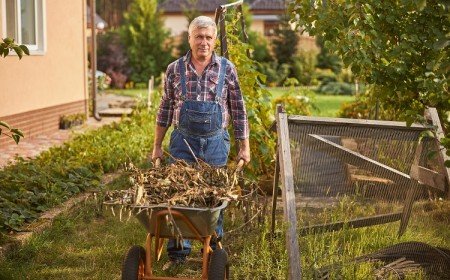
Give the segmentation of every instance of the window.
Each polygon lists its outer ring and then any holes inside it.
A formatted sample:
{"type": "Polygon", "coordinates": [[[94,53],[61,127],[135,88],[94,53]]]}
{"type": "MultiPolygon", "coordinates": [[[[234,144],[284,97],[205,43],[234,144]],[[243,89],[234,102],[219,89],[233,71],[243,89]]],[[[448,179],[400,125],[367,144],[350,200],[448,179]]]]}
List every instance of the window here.
{"type": "Polygon", "coordinates": [[[272,36],[276,35],[275,32],[279,26],[279,21],[264,21],[264,35],[269,37],[272,36]]]}
{"type": "Polygon", "coordinates": [[[46,0],[3,0],[2,6],[4,7],[2,16],[3,20],[3,37],[7,37],[14,38],[17,43],[26,45],[29,49],[31,54],[43,54],[45,51],[45,42],[44,1],[46,0]]]}

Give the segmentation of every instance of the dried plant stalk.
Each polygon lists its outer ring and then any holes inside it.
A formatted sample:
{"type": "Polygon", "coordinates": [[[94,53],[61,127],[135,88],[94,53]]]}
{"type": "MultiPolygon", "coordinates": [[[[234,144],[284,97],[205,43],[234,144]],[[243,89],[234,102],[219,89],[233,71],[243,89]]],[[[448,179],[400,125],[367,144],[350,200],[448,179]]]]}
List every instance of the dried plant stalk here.
{"type": "Polygon", "coordinates": [[[133,185],[132,189],[110,192],[106,194],[106,201],[110,204],[115,204],[141,206],[159,205],[164,204],[200,208],[213,208],[218,206],[222,200],[237,200],[241,192],[241,188],[237,185],[238,179],[237,174],[234,170],[213,167],[201,161],[198,164],[190,165],[183,161],[179,160],[173,164],[146,170],[142,170],[133,166],[129,166],[130,176],[130,181],[133,185]]]}

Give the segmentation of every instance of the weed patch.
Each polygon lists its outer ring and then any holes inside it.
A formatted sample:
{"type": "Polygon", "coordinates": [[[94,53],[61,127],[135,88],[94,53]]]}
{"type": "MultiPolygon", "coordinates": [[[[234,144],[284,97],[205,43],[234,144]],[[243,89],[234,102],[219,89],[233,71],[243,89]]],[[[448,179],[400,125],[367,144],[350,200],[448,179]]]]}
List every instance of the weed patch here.
{"type": "Polygon", "coordinates": [[[101,187],[100,178],[104,173],[116,171],[124,162],[133,162],[138,163],[143,160],[151,147],[152,134],[150,132],[154,124],[154,113],[143,110],[136,113],[130,118],[124,119],[119,123],[114,123],[105,127],[77,136],[72,140],[59,147],[54,147],[44,152],[34,159],[17,158],[17,162],[0,170],[0,184],[2,188],[0,192],[0,232],[4,233],[11,230],[20,231],[23,225],[32,221],[37,218],[39,214],[53,206],[57,205],[74,195],[89,189],[97,189],[101,187]]]}

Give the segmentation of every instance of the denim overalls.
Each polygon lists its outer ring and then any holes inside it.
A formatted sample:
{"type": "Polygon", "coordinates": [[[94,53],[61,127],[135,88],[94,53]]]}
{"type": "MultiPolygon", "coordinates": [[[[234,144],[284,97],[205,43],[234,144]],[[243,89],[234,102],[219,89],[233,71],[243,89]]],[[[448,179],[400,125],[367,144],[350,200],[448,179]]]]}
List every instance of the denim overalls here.
{"type": "MultiPolygon", "coordinates": [[[[195,159],[190,150],[191,149],[197,158],[202,160],[211,165],[220,167],[226,165],[230,147],[230,141],[228,131],[222,127],[222,109],[220,105],[225,78],[225,73],[227,61],[225,58],[221,58],[219,78],[215,91],[216,96],[214,101],[200,101],[187,99],[186,71],[183,56],[178,62],[180,75],[181,91],[181,98],[183,102],[180,112],[178,125],[171,134],[169,147],[169,151],[172,156],[178,159],[182,159],[190,163],[194,163],[195,159]],[[186,144],[185,139],[189,145],[186,144]]],[[[184,240],[182,249],[177,245],[175,239],[170,239],[167,248],[170,260],[184,259],[191,252],[191,246],[189,240],[184,240]]],[[[220,238],[223,233],[223,215],[221,212],[216,230],[220,238]]]]}

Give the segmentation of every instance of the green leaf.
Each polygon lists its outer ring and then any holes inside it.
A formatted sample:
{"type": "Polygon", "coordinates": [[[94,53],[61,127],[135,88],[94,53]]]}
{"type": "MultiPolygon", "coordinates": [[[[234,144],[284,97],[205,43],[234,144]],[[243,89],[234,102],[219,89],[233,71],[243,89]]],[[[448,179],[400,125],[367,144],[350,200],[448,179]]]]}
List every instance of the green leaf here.
{"type": "Polygon", "coordinates": [[[6,127],[6,128],[10,129],[10,127],[6,122],[0,121],[0,126],[6,127]]]}
{"type": "Polygon", "coordinates": [[[13,48],[16,53],[19,57],[20,60],[23,56],[23,52],[22,49],[18,46],[14,46],[13,48]]]}
{"type": "Polygon", "coordinates": [[[438,50],[443,49],[450,45],[450,40],[449,40],[445,38],[442,38],[433,44],[433,48],[434,50],[438,50]]]}
{"type": "Polygon", "coordinates": [[[14,41],[14,39],[10,38],[6,37],[8,38],[4,38],[3,40],[7,45],[8,43],[8,45],[13,43],[14,41]]]}
{"type": "Polygon", "coordinates": [[[13,134],[11,135],[16,144],[18,144],[20,140],[20,136],[15,134],[13,134]]]}
{"type": "Polygon", "coordinates": [[[12,131],[11,132],[16,134],[22,137],[24,137],[23,133],[20,129],[14,128],[10,130],[12,131]]]}
{"type": "Polygon", "coordinates": [[[9,52],[9,50],[7,47],[4,51],[4,55],[3,53],[4,57],[8,56],[9,52]]]}
{"type": "Polygon", "coordinates": [[[417,4],[417,7],[419,11],[421,11],[426,7],[427,3],[427,1],[425,0],[418,0],[416,4],[417,4]]]}
{"type": "Polygon", "coordinates": [[[26,55],[30,55],[29,48],[28,50],[27,46],[23,45],[21,45],[19,46],[26,55]]]}

